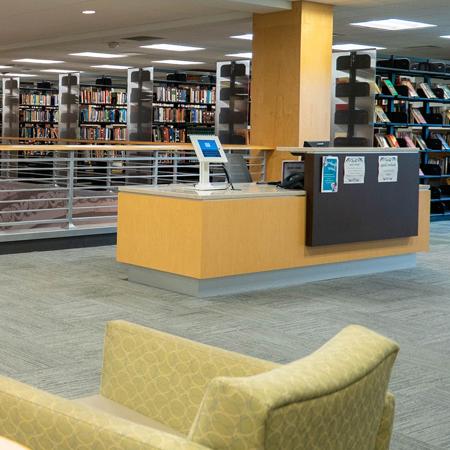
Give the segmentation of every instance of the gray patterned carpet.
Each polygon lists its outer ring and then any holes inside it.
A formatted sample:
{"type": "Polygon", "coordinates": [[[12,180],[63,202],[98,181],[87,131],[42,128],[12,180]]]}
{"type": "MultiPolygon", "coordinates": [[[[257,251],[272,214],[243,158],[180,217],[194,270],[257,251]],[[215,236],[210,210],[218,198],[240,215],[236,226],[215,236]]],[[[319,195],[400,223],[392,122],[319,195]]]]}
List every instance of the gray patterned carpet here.
{"type": "Polygon", "coordinates": [[[124,319],[229,349],[280,362],[287,362],[307,355],[349,323],[362,324],[397,340],[401,346],[401,353],[393,375],[391,387],[397,397],[397,413],[392,450],[438,450],[450,448],[450,222],[432,225],[432,252],[418,257],[418,268],[378,275],[313,283],[301,287],[201,300],[128,283],[123,272],[115,263],[113,247],[0,256],[0,374],[10,376],[57,394],[72,398],[95,393],[99,383],[103,329],[106,321],[113,319],[124,319]]]}

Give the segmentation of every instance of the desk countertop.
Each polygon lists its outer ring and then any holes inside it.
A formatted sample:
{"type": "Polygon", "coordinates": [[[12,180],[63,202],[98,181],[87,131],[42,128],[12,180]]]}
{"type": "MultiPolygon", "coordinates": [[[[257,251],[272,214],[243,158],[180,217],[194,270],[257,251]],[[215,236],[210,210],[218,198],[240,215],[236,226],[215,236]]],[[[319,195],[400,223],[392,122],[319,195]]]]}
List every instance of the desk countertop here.
{"type": "Polygon", "coordinates": [[[131,186],[121,187],[119,191],[125,193],[181,198],[199,200],[217,200],[245,198],[280,197],[305,196],[307,194],[302,190],[288,190],[276,187],[277,186],[252,183],[246,184],[235,184],[235,191],[230,188],[224,190],[204,191],[196,191],[192,185],[173,184],[161,186],[131,186]]]}

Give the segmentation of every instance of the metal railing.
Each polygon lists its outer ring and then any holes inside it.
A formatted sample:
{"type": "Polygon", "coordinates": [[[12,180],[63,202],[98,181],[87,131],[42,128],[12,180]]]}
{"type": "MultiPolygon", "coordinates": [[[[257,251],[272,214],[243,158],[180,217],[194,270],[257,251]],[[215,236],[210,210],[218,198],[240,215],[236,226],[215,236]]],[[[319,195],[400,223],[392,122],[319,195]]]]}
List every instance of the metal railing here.
{"type": "MultiPolygon", "coordinates": [[[[117,199],[119,187],[131,185],[156,185],[176,183],[194,183],[198,181],[199,166],[193,150],[184,146],[117,146],[64,146],[40,145],[10,146],[2,145],[0,149],[0,240],[10,240],[14,236],[32,233],[36,235],[43,231],[96,230],[115,227],[117,215],[117,199]]],[[[266,158],[267,151],[242,147],[225,150],[242,153],[254,180],[261,181],[265,180],[266,158]]],[[[224,176],[221,167],[213,166],[212,170],[215,180],[220,181],[224,176]]]]}

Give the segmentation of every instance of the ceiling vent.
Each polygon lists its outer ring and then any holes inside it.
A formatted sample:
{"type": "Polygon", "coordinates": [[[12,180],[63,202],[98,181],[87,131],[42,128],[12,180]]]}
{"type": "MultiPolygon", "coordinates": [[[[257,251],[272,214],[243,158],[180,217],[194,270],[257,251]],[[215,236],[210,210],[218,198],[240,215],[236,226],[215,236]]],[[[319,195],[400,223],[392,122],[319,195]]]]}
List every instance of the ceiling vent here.
{"type": "Polygon", "coordinates": [[[426,45],[422,46],[412,46],[406,47],[404,48],[418,50],[437,49],[441,49],[442,47],[434,45],[426,45]]]}
{"type": "Polygon", "coordinates": [[[139,42],[145,42],[157,40],[161,40],[163,38],[159,37],[149,36],[144,35],[140,35],[138,36],[134,36],[122,38],[124,40],[129,40],[139,42]]]}

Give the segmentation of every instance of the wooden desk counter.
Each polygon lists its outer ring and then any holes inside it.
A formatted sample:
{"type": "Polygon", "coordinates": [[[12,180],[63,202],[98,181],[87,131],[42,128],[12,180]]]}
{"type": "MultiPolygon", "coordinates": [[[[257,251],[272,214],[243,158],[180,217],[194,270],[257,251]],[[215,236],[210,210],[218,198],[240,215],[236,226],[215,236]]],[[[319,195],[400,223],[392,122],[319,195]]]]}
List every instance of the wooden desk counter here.
{"type": "Polygon", "coordinates": [[[420,190],[420,210],[419,233],[417,237],[316,247],[306,247],[305,242],[306,199],[304,191],[287,191],[271,186],[251,186],[238,191],[219,191],[199,194],[192,190],[169,187],[125,187],[120,190],[119,203],[117,261],[132,266],[200,281],[256,274],[315,266],[411,254],[428,250],[429,222],[429,190],[420,190]]]}

